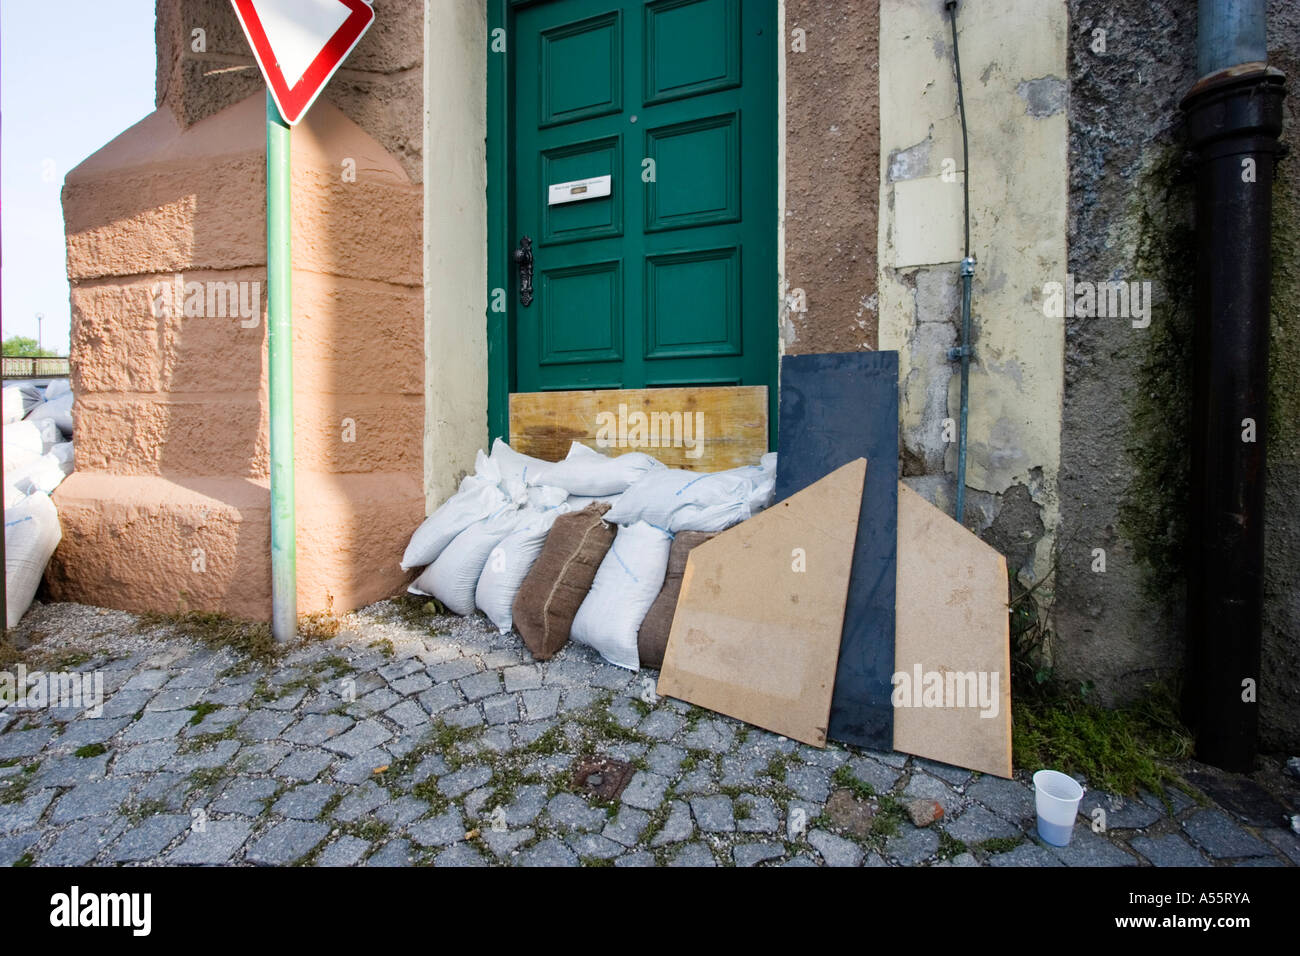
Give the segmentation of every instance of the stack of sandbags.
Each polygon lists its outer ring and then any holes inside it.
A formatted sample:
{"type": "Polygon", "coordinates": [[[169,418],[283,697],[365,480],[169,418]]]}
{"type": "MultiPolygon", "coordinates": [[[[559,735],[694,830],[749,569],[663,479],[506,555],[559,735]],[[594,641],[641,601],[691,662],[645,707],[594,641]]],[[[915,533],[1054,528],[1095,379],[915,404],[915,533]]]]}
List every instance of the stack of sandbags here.
{"type": "Polygon", "coordinates": [[[549,659],[567,643],[573,622],[615,537],[615,528],[602,519],[609,505],[593,504],[576,513],[564,514],[555,519],[535,564],[522,582],[512,607],[513,622],[532,654],[539,660],[549,659]]]}
{"type": "Polygon", "coordinates": [[[48,561],[61,539],[61,530],[56,509],[47,494],[39,491],[28,495],[12,506],[5,509],[5,584],[7,600],[7,627],[15,627],[32,602],[48,561]]]}
{"type": "Polygon", "coordinates": [[[656,669],[661,669],[680,592],[682,580],[690,550],[714,537],[715,533],[689,532],[680,532],[673,539],[662,587],[641,623],[637,638],[638,654],[641,666],[656,669]]]}

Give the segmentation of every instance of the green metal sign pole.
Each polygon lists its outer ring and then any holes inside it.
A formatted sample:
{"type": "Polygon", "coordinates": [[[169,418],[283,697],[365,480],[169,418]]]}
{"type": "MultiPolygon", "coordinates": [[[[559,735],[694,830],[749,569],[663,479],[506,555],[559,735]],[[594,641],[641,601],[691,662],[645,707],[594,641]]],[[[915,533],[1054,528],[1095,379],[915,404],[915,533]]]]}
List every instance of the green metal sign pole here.
{"type": "Polygon", "coordinates": [[[272,626],[274,640],[285,643],[297,635],[296,542],[294,452],[292,296],[291,223],[291,130],[267,91],[267,228],[268,344],[271,522],[272,626]]]}

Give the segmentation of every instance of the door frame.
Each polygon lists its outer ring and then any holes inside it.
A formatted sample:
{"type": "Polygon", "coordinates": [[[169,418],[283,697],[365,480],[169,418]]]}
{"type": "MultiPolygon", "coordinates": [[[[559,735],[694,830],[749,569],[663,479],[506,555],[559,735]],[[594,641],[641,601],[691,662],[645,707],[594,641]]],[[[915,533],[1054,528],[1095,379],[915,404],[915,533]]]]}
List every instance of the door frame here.
{"type": "MultiPolygon", "coordinates": [[[[514,327],[518,307],[513,258],[515,223],[514,101],[511,92],[514,82],[513,42],[516,11],[549,0],[486,0],[488,41],[486,97],[487,291],[488,416],[489,444],[496,438],[509,439],[509,396],[516,380],[516,367],[514,327]],[[505,311],[494,311],[494,301],[500,300],[497,290],[504,290],[505,311]],[[504,52],[493,49],[501,36],[506,40],[504,52]]],[[[783,70],[782,3],[775,0],[771,42],[776,53],[774,65],[780,80],[774,77],[770,107],[774,117],[773,176],[770,215],[775,253],[771,278],[770,337],[760,348],[770,347],[768,380],[764,383],[769,389],[768,447],[775,448],[781,340],[779,334],[783,232],[781,219],[783,170],[782,90],[783,70]]]]}

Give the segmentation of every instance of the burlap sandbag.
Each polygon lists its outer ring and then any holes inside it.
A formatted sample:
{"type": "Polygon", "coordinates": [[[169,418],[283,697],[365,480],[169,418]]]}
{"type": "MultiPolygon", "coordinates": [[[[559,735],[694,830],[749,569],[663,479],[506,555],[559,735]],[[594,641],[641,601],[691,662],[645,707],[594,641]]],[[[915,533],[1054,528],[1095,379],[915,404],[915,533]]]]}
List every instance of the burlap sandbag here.
{"type": "Polygon", "coordinates": [[[691,532],[679,532],[675,537],[670,550],[666,576],[661,591],[644,618],[638,634],[638,649],[641,667],[661,669],[679,596],[681,584],[689,553],[693,548],[717,535],[713,533],[691,532]]]}
{"type": "Polygon", "coordinates": [[[597,502],[580,511],[556,518],[537,561],[523,582],[512,606],[514,624],[532,653],[539,660],[550,659],[568,641],[571,626],[579,608],[590,589],[598,568],[615,538],[616,526],[604,523],[602,517],[611,505],[597,502]]]}

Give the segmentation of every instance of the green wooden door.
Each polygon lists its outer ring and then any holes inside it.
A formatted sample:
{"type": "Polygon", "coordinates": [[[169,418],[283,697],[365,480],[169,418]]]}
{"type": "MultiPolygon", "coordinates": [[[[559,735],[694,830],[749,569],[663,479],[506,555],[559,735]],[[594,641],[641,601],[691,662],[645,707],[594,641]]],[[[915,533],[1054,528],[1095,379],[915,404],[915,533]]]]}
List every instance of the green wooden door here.
{"type": "Polygon", "coordinates": [[[769,385],[774,395],[777,364],[776,45],[775,0],[552,0],[516,8],[509,46],[513,61],[507,84],[513,115],[507,122],[513,197],[492,191],[512,207],[493,221],[509,223],[511,250],[526,236],[532,240],[534,297],[528,306],[520,303],[517,267],[509,268],[514,391],[686,385],[769,385]]]}

